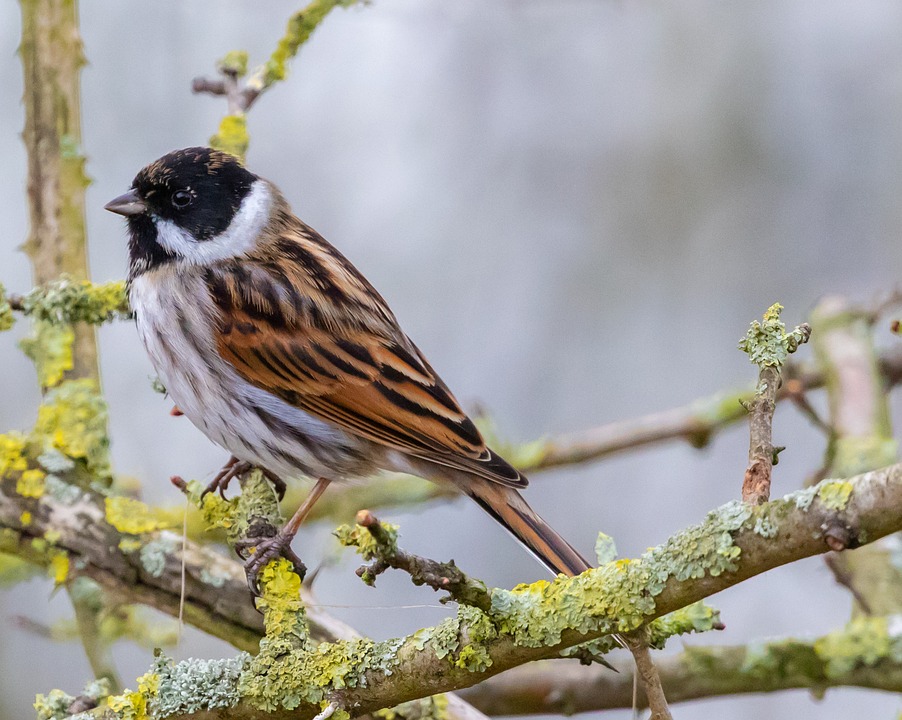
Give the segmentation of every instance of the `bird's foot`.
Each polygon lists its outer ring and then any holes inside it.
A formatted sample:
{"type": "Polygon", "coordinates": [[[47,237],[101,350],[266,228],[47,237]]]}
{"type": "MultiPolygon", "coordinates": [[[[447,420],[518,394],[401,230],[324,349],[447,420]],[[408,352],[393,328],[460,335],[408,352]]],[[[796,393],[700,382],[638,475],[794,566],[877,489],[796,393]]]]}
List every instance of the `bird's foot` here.
{"type": "Polygon", "coordinates": [[[259,574],[269,562],[280,557],[287,559],[292,565],[294,570],[303,581],[307,570],[306,566],[296,553],[291,549],[291,543],[295,534],[282,530],[278,530],[265,520],[253,524],[249,531],[248,537],[235,542],[235,550],[245,561],[244,565],[249,589],[256,596],[260,596],[259,574]]]}
{"type": "MultiPolygon", "coordinates": [[[[211,492],[218,491],[221,497],[226,500],[225,491],[233,479],[251,470],[253,466],[249,462],[240,460],[233,455],[203,491],[201,498],[211,492]]],[[[287,488],[285,482],[280,478],[266,469],[261,468],[261,472],[274,487],[280,501],[284,498],[287,488]]]]}

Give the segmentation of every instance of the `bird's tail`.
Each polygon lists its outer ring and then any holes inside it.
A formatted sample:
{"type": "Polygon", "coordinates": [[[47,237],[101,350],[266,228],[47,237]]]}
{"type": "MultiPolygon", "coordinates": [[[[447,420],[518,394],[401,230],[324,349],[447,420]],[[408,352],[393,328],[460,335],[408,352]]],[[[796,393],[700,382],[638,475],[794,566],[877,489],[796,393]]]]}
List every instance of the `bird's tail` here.
{"type": "Polygon", "coordinates": [[[538,515],[530,507],[517,490],[500,484],[470,477],[466,483],[457,482],[458,487],[503,526],[543,564],[553,572],[573,576],[580,574],[592,566],[565,540],[538,515]]]}

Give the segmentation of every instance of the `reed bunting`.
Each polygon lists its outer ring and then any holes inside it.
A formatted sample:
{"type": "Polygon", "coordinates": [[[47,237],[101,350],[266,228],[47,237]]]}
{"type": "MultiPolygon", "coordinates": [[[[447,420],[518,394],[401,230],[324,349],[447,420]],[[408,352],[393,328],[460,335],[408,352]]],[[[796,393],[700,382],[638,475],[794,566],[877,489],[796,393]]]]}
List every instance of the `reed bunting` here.
{"type": "Polygon", "coordinates": [[[221,490],[239,467],[258,466],[272,479],[304,475],[319,479],[312,492],[282,530],[270,538],[253,540],[255,551],[246,561],[249,584],[255,590],[257,573],[270,560],[282,554],[297,561],[289,546],[306,514],[331,481],[370,479],[379,469],[412,473],[452,487],[473,499],[555,573],[578,574],[589,567],[585,560],[527,505],[519,493],[528,480],[488,446],[443,381],[403,331],[383,298],[342,254],[294,215],[275,185],[246,170],[237,158],[208,148],[196,147],[172,152],[139,171],[129,191],[104,206],[127,218],[129,234],[128,292],[141,337],[154,366],[178,408],[211,440],[231,452],[234,457],[210,486],[221,490]]]}

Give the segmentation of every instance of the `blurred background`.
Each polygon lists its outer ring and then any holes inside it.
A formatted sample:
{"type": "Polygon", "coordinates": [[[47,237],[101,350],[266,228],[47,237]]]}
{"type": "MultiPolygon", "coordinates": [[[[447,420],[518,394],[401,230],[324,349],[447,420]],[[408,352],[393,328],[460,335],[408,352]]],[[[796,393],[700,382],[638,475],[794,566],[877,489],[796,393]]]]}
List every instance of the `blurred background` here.
{"type": "MultiPolygon", "coordinates": [[[[367,7],[334,11],[301,51],[288,79],[251,110],[249,168],[279,184],[300,215],[352,259],[386,297],[404,326],[463,402],[488,406],[506,440],[523,441],[644,414],[754,381],[755,370],[735,345],[751,320],[780,300],[787,324],[801,322],[821,295],[838,293],[869,302],[896,283],[902,256],[902,43],[902,5],[888,0],[778,2],[549,0],[380,0],[367,7]]],[[[206,143],[225,110],[224,100],[190,94],[191,77],[213,73],[215,61],[231,49],[247,48],[253,65],[267,58],[297,1],[254,2],[125,1],[81,4],[87,66],[82,85],[85,149],[89,158],[88,225],[93,280],[121,279],[127,266],[123,223],[101,206],[127,188],[138,168],[173,148],[206,143]]],[[[621,555],[636,555],[738,495],[747,454],[747,428],[738,425],[701,452],[676,443],[577,468],[535,474],[527,498],[558,530],[589,555],[598,529],[615,537],[621,555]]],[[[226,458],[149,386],[152,370],[131,324],[119,323],[99,330],[116,471],[142,480],[146,501],[173,505],[183,501],[166,479],[173,474],[207,480],[226,458]]],[[[726,632],[671,641],[671,647],[825,633],[848,620],[850,600],[817,557],[761,576],[711,599],[722,611],[726,632]]],[[[76,693],[91,673],[78,643],[59,645],[16,628],[17,615],[45,624],[71,614],[68,599],[46,580],[35,580],[0,595],[0,718],[30,718],[33,695],[57,686],[76,693]]],[[[497,586],[542,578],[542,570],[475,506],[462,501],[379,515],[401,525],[405,548],[437,559],[455,558],[463,568],[497,586]]],[[[29,264],[17,247],[27,234],[21,68],[15,56],[21,19],[15,2],[0,3],[0,278],[12,292],[31,288],[29,264]]],[[[367,589],[352,572],[358,561],[347,553],[315,581],[319,600],[359,629],[380,639],[413,631],[450,613],[431,592],[392,572],[367,589]]],[[[675,707],[678,717],[704,719],[894,717],[902,704],[895,695],[832,689],[820,703],[803,692],[706,701],[675,707]]],[[[31,427],[39,397],[31,364],[15,346],[27,323],[0,339],[0,430],[31,427]]],[[[774,441],[788,447],[775,471],[775,495],[795,490],[821,461],[824,438],[788,405],[778,408],[774,441]]],[[[307,527],[295,545],[310,566],[336,557],[331,524],[307,527]]],[[[150,652],[122,642],[115,650],[123,678],[132,679],[150,665],[150,652]]],[[[189,631],[174,656],[225,656],[231,648],[189,631]]]]}

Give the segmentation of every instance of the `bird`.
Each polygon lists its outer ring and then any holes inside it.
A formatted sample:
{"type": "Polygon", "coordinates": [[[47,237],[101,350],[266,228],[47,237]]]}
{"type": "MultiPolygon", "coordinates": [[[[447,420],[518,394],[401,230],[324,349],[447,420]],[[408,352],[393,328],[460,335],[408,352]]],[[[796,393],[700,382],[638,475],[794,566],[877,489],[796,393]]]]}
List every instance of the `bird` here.
{"type": "Polygon", "coordinates": [[[520,493],[529,480],[489,447],[452,392],[400,326],[384,299],[347,258],[295,215],[276,185],[249,171],[237,157],[205,146],[172,151],[138,171],[129,190],[104,206],[127,219],[129,264],[126,286],[141,340],[177,411],[233,456],[207,489],[223,489],[239,468],[260,467],[278,487],[284,478],[308,477],[317,483],[282,530],[252,541],[253,552],[243,555],[249,586],[256,592],[259,572],[272,558],[285,557],[304,569],[290,543],[315,502],[332,482],[373,481],[381,470],[410,473],[452,488],[471,498],[552,572],[573,576],[589,569],[589,563],[528,505],[520,493]]]}

